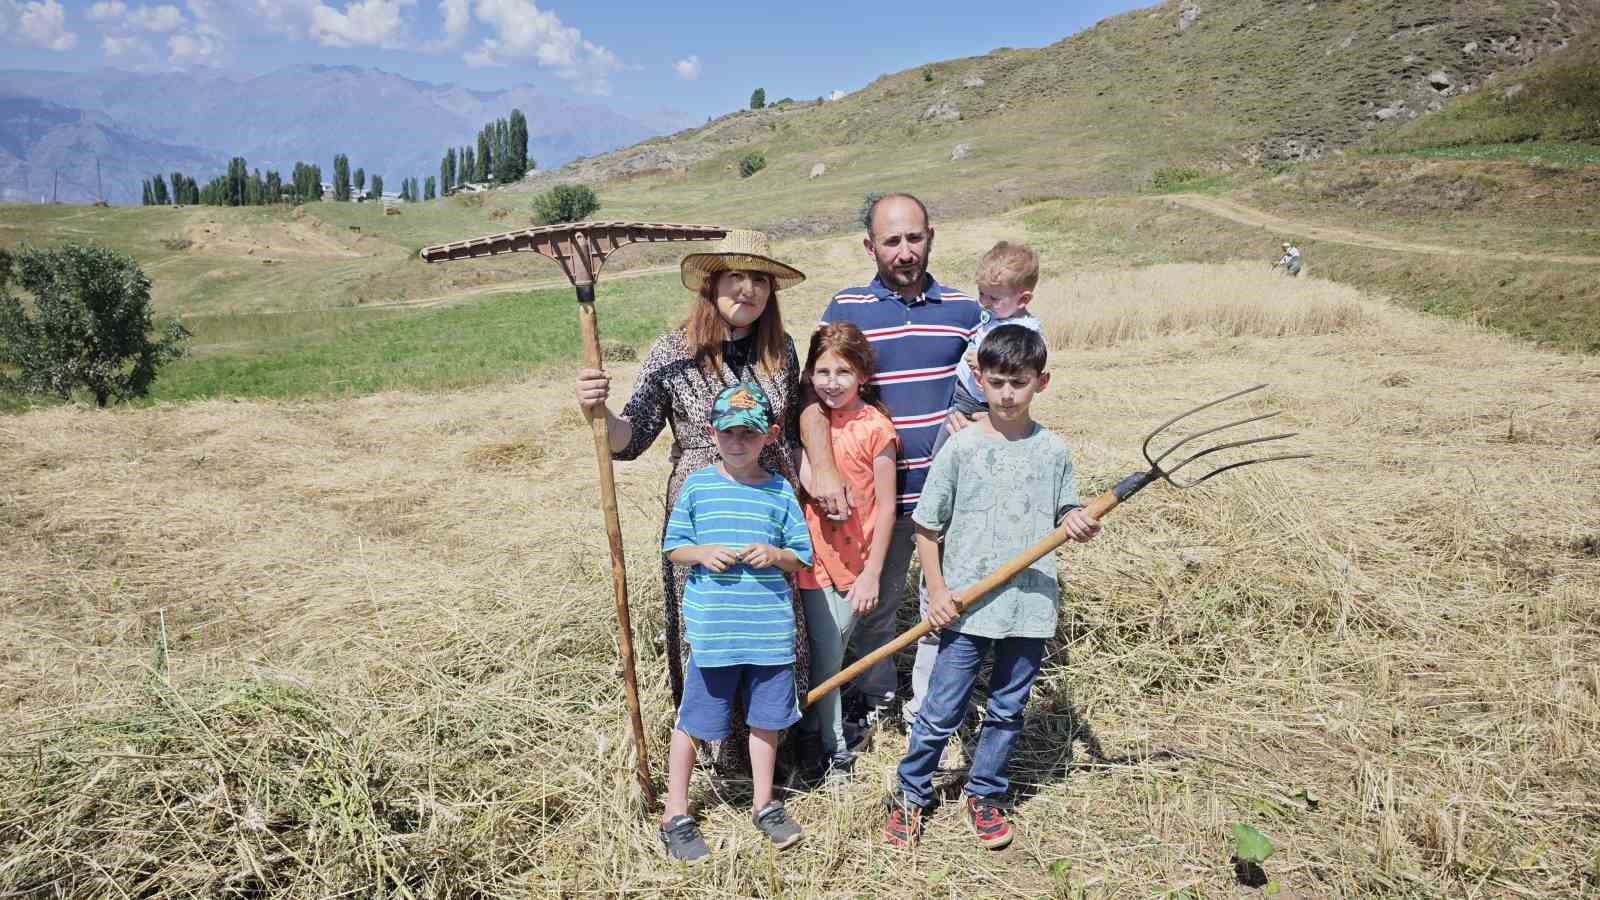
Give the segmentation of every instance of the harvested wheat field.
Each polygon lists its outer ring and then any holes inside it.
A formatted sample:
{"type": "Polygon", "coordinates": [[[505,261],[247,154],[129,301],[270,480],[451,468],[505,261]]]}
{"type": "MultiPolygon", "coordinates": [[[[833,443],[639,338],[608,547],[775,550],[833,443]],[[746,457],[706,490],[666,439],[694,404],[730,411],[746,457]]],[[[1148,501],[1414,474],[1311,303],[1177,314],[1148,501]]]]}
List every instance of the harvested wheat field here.
{"type": "MultiPolygon", "coordinates": [[[[1155,485],[1110,517],[1101,540],[1064,550],[1064,623],[1036,689],[1017,770],[1019,840],[999,854],[971,845],[952,806],[935,813],[917,853],[892,852],[879,842],[883,795],[904,738],[882,733],[849,790],[787,798],[808,839],[779,858],[756,838],[737,788],[696,777],[693,793],[717,862],[688,874],[662,859],[652,818],[635,798],[590,440],[562,370],[477,390],[316,403],[201,403],[111,414],[64,408],[0,420],[0,623],[0,896],[493,896],[615,894],[702,896],[1249,896],[1230,861],[1234,823],[1254,825],[1278,847],[1263,869],[1278,897],[1600,895],[1600,359],[1544,353],[1468,326],[1416,316],[1326,282],[1272,278],[1258,266],[1180,266],[1056,276],[1037,304],[1058,348],[1037,415],[1074,445],[1086,495],[1135,470],[1143,431],[1185,407],[1263,380],[1273,384],[1250,409],[1276,408],[1313,460],[1245,470],[1186,493],[1155,485]]],[[[618,466],[646,721],[658,776],[672,719],[662,656],[657,540],[666,467],[665,440],[642,461],[618,466]]],[[[785,302],[792,330],[803,335],[830,287],[846,285],[866,267],[853,236],[785,248],[814,278],[785,302]]],[[[946,226],[935,272],[960,283],[973,255],[1011,222],[946,226]]]]}

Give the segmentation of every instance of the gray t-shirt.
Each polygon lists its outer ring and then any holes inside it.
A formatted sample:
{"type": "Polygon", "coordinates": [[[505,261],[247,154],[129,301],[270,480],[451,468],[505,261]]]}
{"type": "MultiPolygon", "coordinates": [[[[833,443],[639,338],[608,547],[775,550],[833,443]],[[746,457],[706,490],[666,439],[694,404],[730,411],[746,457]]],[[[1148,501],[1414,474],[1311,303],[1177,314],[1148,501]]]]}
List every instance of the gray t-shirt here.
{"type": "MultiPolygon", "coordinates": [[[[991,435],[981,426],[968,427],[954,435],[935,458],[912,519],[920,526],[945,532],[942,568],[947,586],[957,594],[991,574],[1056,528],[1055,515],[1060,506],[1079,503],[1071,452],[1056,434],[1036,424],[1033,434],[1014,442],[991,435]]],[[[1049,638],[1055,635],[1058,597],[1054,553],[1047,554],[989,595],[983,605],[966,613],[953,628],[961,633],[990,638],[1021,637],[1049,638]]]]}

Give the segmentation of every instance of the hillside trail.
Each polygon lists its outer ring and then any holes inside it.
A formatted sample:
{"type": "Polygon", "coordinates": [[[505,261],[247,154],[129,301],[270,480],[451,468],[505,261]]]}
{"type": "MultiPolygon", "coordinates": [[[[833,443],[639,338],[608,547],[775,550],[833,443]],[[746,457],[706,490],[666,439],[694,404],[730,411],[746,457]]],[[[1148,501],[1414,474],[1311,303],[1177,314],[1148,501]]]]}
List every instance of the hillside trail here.
{"type": "Polygon", "coordinates": [[[1384,250],[1447,256],[1468,256],[1478,259],[1521,262],[1536,262],[1581,265],[1600,265],[1600,256],[1528,253],[1515,251],[1491,251],[1477,248],[1399,241],[1366,233],[1355,229],[1290,220],[1231,200],[1209,196],[1186,194],[1168,196],[1164,199],[1239,223],[1314,239],[1384,250]]]}

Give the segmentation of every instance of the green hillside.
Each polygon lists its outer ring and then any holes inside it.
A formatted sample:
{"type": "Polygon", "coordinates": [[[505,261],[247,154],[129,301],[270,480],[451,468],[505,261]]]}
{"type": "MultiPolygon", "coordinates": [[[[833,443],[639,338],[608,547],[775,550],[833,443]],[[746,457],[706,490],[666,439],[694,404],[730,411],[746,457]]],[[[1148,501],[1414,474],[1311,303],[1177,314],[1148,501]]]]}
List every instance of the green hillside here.
{"type": "Polygon", "coordinates": [[[1577,36],[1568,48],[1545,58],[1524,70],[1494,81],[1436,114],[1417,120],[1382,142],[1384,149],[1411,150],[1434,147],[1457,147],[1531,142],[1600,145],[1600,30],[1591,30],[1577,36]]]}

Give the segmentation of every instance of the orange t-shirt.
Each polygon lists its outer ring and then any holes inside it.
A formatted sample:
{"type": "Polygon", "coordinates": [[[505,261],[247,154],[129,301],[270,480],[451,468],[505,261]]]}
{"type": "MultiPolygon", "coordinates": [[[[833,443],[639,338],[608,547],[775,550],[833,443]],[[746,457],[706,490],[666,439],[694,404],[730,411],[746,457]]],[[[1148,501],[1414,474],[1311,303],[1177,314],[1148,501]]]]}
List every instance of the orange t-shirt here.
{"type": "Polygon", "coordinates": [[[871,548],[877,509],[880,502],[894,503],[895,497],[876,498],[873,461],[885,448],[899,446],[896,431],[890,419],[874,407],[864,404],[849,413],[830,409],[830,431],[833,456],[842,478],[848,486],[854,506],[850,519],[842,522],[831,520],[820,512],[814,500],[808,498],[804,511],[813,544],[814,560],[812,568],[797,573],[799,587],[814,589],[830,585],[840,592],[848,591],[866,564],[871,548]]]}

